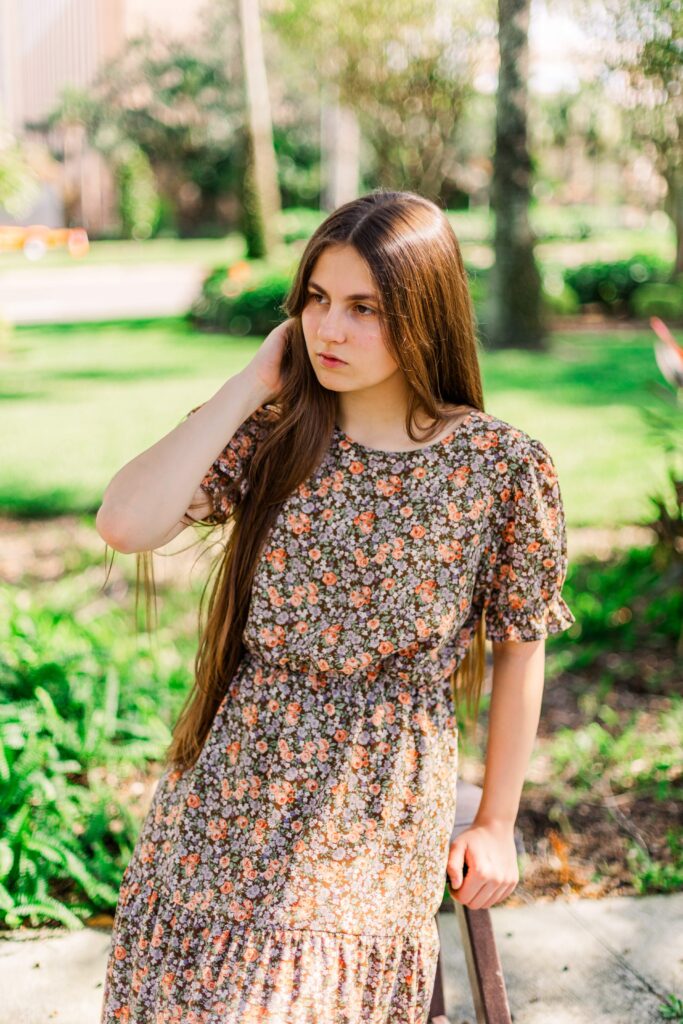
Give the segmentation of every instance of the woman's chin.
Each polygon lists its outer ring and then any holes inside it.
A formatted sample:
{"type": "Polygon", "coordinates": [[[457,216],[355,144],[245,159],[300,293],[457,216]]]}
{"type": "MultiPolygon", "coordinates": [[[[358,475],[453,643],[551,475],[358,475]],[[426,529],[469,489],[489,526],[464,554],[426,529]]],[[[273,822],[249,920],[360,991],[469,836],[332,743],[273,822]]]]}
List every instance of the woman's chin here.
{"type": "Polygon", "coordinates": [[[320,385],[328,390],[340,392],[354,390],[355,388],[347,382],[342,382],[335,378],[333,374],[316,373],[316,376],[320,385]]]}

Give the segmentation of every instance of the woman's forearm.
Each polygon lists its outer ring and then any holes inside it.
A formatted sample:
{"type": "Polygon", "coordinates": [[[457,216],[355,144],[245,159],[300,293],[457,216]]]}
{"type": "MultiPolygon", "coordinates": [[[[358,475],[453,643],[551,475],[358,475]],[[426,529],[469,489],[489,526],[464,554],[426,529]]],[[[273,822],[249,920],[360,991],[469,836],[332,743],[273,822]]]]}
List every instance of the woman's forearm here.
{"type": "Polygon", "coordinates": [[[171,529],[186,512],[203,476],[245,419],[268,398],[264,388],[253,376],[242,371],[233,376],[191,416],[185,419],[153,445],[124,465],[114,476],[105,490],[101,506],[96,516],[96,527],[100,535],[116,549],[126,552],[152,550],[161,544],[171,529]]]}
{"type": "Polygon", "coordinates": [[[541,640],[528,643],[493,645],[494,660],[483,795],[474,824],[497,823],[513,827],[517,816],[523,785],[539,723],[544,681],[545,643],[541,640]]]}

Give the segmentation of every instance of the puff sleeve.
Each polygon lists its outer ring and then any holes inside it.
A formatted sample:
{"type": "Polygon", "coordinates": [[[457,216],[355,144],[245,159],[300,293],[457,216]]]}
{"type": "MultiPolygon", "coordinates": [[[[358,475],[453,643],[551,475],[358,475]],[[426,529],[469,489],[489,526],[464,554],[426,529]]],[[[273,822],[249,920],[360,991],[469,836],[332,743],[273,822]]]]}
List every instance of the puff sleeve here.
{"type": "Polygon", "coordinates": [[[494,641],[533,641],[567,629],[576,619],[561,595],[567,569],[566,524],[556,467],[547,449],[539,440],[529,437],[525,452],[513,469],[510,484],[501,495],[501,518],[498,523],[498,537],[492,541],[491,571],[485,602],[485,623],[487,637],[494,641]]]}
{"type": "MultiPolygon", "coordinates": [[[[247,490],[246,474],[254,452],[258,444],[268,434],[268,426],[272,418],[268,407],[260,406],[242,423],[204,475],[199,486],[207,493],[211,500],[213,511],[201,521],[211,524],[221,524],[226,522],[247,490]]],[[[186,415],[185,420],[200,408],[201,404],[191,409],[186,415]]]]}

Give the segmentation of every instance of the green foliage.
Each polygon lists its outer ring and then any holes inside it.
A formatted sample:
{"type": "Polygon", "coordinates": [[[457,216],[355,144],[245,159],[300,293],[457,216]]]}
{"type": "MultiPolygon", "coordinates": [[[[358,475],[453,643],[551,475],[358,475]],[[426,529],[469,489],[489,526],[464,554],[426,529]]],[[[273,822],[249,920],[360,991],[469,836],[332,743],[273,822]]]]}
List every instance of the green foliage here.
{"type": "Polygon", "coordinates": [[[617,554],[608,561],[586,559],[574,566],[571,581],[569,602],[580,624],[583,649],[588,663],[595,654],[602,650],[635,651],[644,646],[673,650],[676,645],[680,623],[683,619],[683,590],[670,584],[667,575],[675,566],[667,552],[656,546],[642,548],[632,548],[617,554]]]}
{"type": "Polygon", "coordinates": [[[633,293],[631,299],[631,307],[635,316],[642,318],[657,316],[669,321],[683,319],[683,282],[678,284],[658,282],[639,286],[633,293]]]}
{"type": "MultiPolygon", "coordinates": [[[[171,733],[156,711],[156,696],[140,687],[133,707],[122,691],[131,655],[112,660],[112,621],[106,629],[99,621],[81,622],[65,609],[31,606],[25,592],[0,590],[0,647],[4,653],[0,662],[0,802],[3,826],[0,836],[0,921],[8,928],[54,920],[76,929],[95,911],[115,908],[122,871],[132,852],[139,822],[113,791],[103,768],[141,766],[160,757],[171,733]],[[141,724],[147,708],[148,721],[141,724]]],[[[144,671],[137,655],[138,671],[144,671]]]]}
{"type": "Polygon", "coordinates": [[[677,997],[674,993],[670,993],[665,1003],[659,1005],[659,1010],[660,1016],[664,1019],[677,1022],[683,1021],[683,1000],[677,997]]]}
{"type": "Polygon", "coordinates": [[[295,0],[274,6],[264,14],[278,39],[288,47],[283,68],[300,67],[321,86],[323,103],[330,107],[336,102],[356,112],[370,166],[361,169],[366,183],[411,189],[435,197],[455,185],[453,170],[460,163],[461,151],[456,140],[457,129],[472,90],[475,62],[472,56],[479,51],[482,38],[496,30],[489,10],[482,7],[473,19],[470,10],[457,5],[443,5],[436,20],[433,0],[388,0],[380,5],[367,4],[366,0],[346,0],[341,18],[339,4],[331,0],[295,0]]]}
{"type": "Polygon", "coordinates": [[[606,0],[603,11],[596,17],[596,8],[590,8],[591,29],[598,37],[602,28],[603,36],[618,44],[607,49],[606,63],[609,70],[616,70],[626,74],[629,88],[629,101],[625,126],[629,127],[635,140],[654,151],[658,168],[670,184],[669,202],[675,203],[675,197],[671,193],[671,184],[682,173],[681,132],[683,124],[683,65],[680,41],[683,36],[683,6],[679,0],[640,0],[636,3],[625,3],[621,0],[606,0]]]}
{"type": "Polygon", "coordinates": [[[122,149],[116,171],[116,180],[119,192],[119,209],[124,237],[140,240],[152,237],[159,223],[161,214],[161,205],[156,186],[155,177],[149,160],[140,147],[130,144],[122,149]]]}
{"type": "Polygon", "coordinates": [[[680,799],[680,769],[678,753],[678,741],[683,723],[683,703],[679,697],[673,697],[671,707],[660,712],[656,730],[649,723],[650,712],[634,711],[626,724],[620,724],[613,708],[599,700],[610,691],[606,680],[602,690],[586,698],[598,706],[590,708],[592,720],[586,726],[559,729],[554,736],[551,752],[554,775],[564,802],[570,807],[581,802],[586,793],[597,789],[609,793],[634,791],[653,800],[680,799]]]}
{"type": "Polygon", "coordinates": [[[122,198],[124,216],[145,225],[159,217],[151,196],[150,168],[167,207],[170,203],[179,233],[189,233],[192,223],[202,218],[227,224],[216,203],[220,195],[241,193],[244,140],[242,89],[235,38],[231,38],[223,49],[214,38],[207,41],[210,29],[206,24],[204,40],[165,39],[146,35],[129,40],[123,51],[103,67],[87,93],[71,90],[50,114],[49,125],[66,125],[76,117],[85,127],[89,142],[115,166],[122,165],[121,174],[127,190],[122,198]],[[131,152],[144,154],[146,166],[136,154],[130,168],[131,152]]]}
{"type": "Polygon", "coordinates": [[[278,175],[282,207],[290,207],[307,204],[317,210],[320,205],[321,184],[320,177],[320,145],[317,137],[312,134],[308,124],[297,119],[293,124],[285,125],[273,124],[274,147],[277,158],[278,175]]]}
{"type": "Polygon", "coordinates": [[[482,308],[486,298],[488,281],[490,273],[488,269],[475,269],[466,267],[468,278],[470,294],[476,311],[482,308]]]}
{"type": "Polygon", "coordinates": [[[280,223],[283,240],[287,244],[299,241],[307,241],[324,218],[325,214],[322,210],[303,207],[288,207],[280,212],[280,223]]]}
{"type": "MultiPolygon", "coordinates": [[[[558,815],[563,816],[589,799],[593,803],[604,800],[607,811],[618,797],[627,797],[638,803],[681,803],[680,737],[683,726],[683,703],[677,695],[657,713],[657,720],[653,723],[651,710],[633,710],[625,723],[608,699],[614,682],[604,675],[602,681],[579,697],[584,717],[589,721],[582,727],[561,728],[555,734],[547,752],[550,759],[549,772],[558,815]]],[[[683,830],[675,822],[665,833],[666,853],[649,849],[639,835],[636,842],[629,841],[626,861],[634,888],[641,894],[679,891],[683,882],[683,830]]]]}
{"type": "Polygon", "coordinates": [[[632,296],[636,289],[645,284],[667,281],[670,273],[670,264],[660,258],[641,253],[624,260],[613,262],[596,261],[564,270],[564,282],[575,291],[581,304],[598,303],[610,312],[620,312],[629,310],[632,296]]]}
{"type": "Polygon", "coordinates": [[[241,336],[250,335],[266,335],[286,317],[282,307],[291,285],[291,276],[281,273],[266,272],[251,278],[245,286],[234,285],[229,276],[229,267],[223,266],[214,269],[204,281],[201,294],[190,311],[192,321],[207,328],[241,336]]]}
{"type": "Polygon", "coordinates": [[[654,892],[679,892],[683,886],[683,828],[675,825],[666,831],[666,843],[672,858],[671,862],[661,862],[654,859],[646,848],[634,842],[630,844],[627,857],[632,873],[634,887],[638,893],[643,894],[654,892]]]}
{"type": "Polygon", "coordinates": [[[578,296],[572,287],[563,282],[559,290],[542,288],[542,301],[545,309],[553,314],[563,316],[570,316],[580,312],[580,304],[578,296]]]}
{"type": "Polygon", "coordinates": [[[28,164],[21,146],[0,121],[0,208],[4,208],[13,216],[21,216],[39,196],[40,188],[37,176],[28,164]]]}

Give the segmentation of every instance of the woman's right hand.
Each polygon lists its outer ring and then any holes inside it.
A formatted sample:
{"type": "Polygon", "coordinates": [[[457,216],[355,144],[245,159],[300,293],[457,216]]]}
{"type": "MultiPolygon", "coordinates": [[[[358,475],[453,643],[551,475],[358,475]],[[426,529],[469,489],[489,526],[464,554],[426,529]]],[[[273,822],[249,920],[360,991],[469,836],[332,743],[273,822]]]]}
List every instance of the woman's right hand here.
{"type": "Polygon", "coordinates": [[[282,358],[284,353],[286,344],[292,328],[295,323],[295,318],[289,318],[274,328],[267,336],[252,359],[243,372],[250,379],[266,392],[268,397],[276,395],[282,388],[284,383],[281,371],[282,358]]]}

